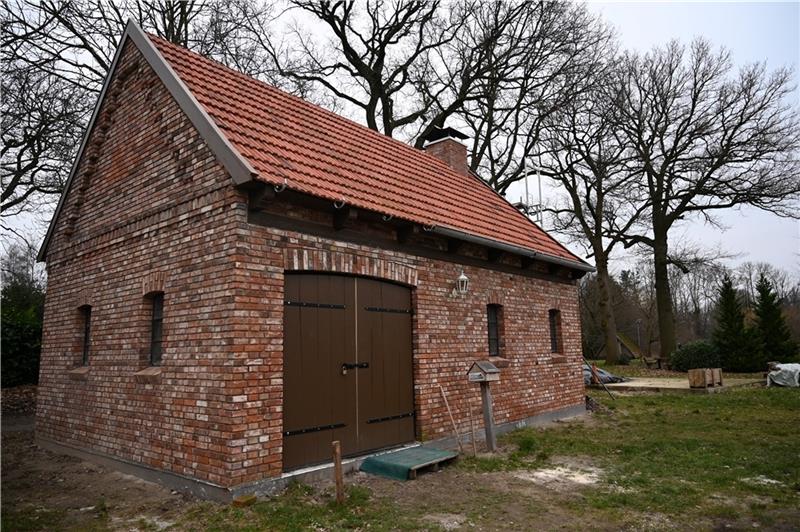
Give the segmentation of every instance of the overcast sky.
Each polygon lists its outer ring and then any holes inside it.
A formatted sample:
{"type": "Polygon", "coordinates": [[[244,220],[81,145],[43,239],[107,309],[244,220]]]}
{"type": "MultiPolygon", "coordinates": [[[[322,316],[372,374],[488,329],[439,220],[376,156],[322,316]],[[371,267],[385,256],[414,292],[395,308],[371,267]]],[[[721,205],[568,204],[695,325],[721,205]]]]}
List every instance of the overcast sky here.
{"type": "MultiPolygon", "coordinates": [[[[615,28],[622,47],[644,51],[675,38],[688,43],[694,36],[704,36],[716,46],[723,46],[731,50],[734,62],[739,65],[764,60],[771,69],[783,65],[793,66],[800,86],[800,1],[772,2],[656,2],[600,1],[589,2],[590,9],[600,14],[615,28]]],[[[711,247],[718,246],[727,251],[742,254],[730,263],[749,261],[764,261],[800,274],[800,222],[785,219],[750,208],[736,210],[725,211],[718,217],[726,228],[722,230],[697,222],[686,224],[673,233],[671,240],[675,242],[687,239],[711,247]]],[[[800,91],[795,91],[794,104],[800,106],[800,91]]],[[[516,200],[520,194],[518,190],[509,194],[509,199],[516,200]]],[[[624,265],[617,260],[617,267],[624,265]]]]}

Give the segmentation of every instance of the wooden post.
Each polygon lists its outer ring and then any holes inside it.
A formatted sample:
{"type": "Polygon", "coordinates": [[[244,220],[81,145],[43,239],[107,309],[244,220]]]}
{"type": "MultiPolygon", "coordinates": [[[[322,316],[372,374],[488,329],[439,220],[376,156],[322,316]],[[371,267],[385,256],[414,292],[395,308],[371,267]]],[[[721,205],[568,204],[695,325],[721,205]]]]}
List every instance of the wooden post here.
{"type": "Polygon", "coordinates": [[[470,402],[468,402],[468,415],[470,423],[471,437],[472,446],[473,450],[473,456],[477,456],[477,448],[475,426],[474,428],[473,411],[470,402]]]}
{"type": "Polygon", "coordinates": [[[496,439],[493,418],[493,412],[492,397],[490,389],[490,382],[480,382],[483,407],[483,413],[486,436],[486,443],[489,451],[493,453],[496,449],[496,439]]]}
{"type": "Polygon", "coordinates": [[[340,441],[332,441],[333,450],[334,470],[336,489],[336,499],[338,503],[342,504],[345,500],[344,486],[342,466],[341,455],[341,448],[340,441]]]}

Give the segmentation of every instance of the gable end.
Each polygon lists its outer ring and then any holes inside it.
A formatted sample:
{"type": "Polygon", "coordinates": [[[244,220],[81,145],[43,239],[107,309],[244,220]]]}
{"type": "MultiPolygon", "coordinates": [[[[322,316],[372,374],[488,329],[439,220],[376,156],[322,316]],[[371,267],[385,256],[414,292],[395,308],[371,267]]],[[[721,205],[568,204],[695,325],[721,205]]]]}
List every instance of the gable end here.
{"type": "MultiPolygon", "coordinates": [[[[48,247],[53,235],[81,161],[84,157],[92,156],[89,140],[100,119],[99,113],[104,101],[114,96],[110,91],[122,52],[126,43],[130,39],[189,119],[219,161],[225,168],[237,185],[251,181],[259,174],[230,142],[157,49],[145,33],[133,20],[129,20],[122,36],[106,78],[71,169],[70,173],[37,257],[38,262],[45,261],[48,247]]],[[[74,222],[75,213],[71,213],[69,223],[74,222]]],[[[120,77],[125,78],[124,73],[120,73],[120,77]]]]}

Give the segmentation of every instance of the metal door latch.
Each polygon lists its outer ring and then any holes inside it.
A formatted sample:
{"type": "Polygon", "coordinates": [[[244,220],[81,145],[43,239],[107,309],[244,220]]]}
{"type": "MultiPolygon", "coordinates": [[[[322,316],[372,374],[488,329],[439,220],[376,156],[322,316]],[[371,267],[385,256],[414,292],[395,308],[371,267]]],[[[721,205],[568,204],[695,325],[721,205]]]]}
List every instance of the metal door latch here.
{"type": "Polygon", "coordinates": [[[365,369],[369,367],[369,362],[362,362],[360,363],[342,363],[341,369],[342,375],[346,375],[349,369],[365,369]]]}

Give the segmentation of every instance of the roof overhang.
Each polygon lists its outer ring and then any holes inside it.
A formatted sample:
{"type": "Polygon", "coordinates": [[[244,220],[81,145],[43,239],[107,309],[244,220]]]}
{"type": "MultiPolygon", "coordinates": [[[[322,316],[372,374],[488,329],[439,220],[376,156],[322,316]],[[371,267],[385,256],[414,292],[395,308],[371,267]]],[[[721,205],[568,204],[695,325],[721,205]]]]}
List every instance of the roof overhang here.
{"type": "Polygon", "coordinates": [[[49,244],[84,152],[125,45],[130,39],[200,134],[221,164],[225,167],[236,185],[244,184],[259,175],[246,158],[242,156],[230,142],[214,121],[165,59],[142,29],[133,20],[129,19],[120,41],[92,114],[62,193],[42,244],[37,255],[37,261],[45,261],[47,249],[49,244]]]}
{"type": "Polygon", "coordinates": [[[536,251],[523,247],[514,245],[488,238],[478,236],[455,229],[438,226],[432,228],[432,232],[446,237],[459,239],[468,242],[507,252],[543,262],[560,266],[586,273],[597,271],[594,267],[586,263],[568,259],[536,251]]]}

